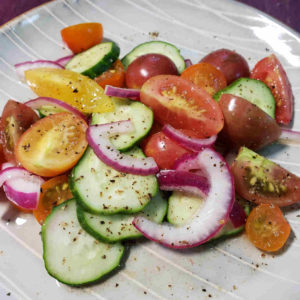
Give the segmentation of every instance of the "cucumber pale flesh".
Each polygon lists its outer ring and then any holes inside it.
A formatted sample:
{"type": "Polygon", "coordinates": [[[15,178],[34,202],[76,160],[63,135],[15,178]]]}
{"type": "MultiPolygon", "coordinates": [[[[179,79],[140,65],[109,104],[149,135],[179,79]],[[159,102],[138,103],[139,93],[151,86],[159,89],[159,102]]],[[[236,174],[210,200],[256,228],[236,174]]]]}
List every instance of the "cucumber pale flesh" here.
{"type": "MultiPolygon", "coordinates": [[[[102,240],[106,242],[115,242],[127,239],[131,239],[138,238],[143,236],[134,226],[132,223],[133,219],[137,215],[133,214],[132,215],[126,214],[104,215],[97,215],[86,212],[78,205],[77,211],[78,219],[83,228],[97,239],[102,240]]],[[[158,193],[154,198],[153,197],[141,213],[151,220],[157,223],[161,223],[167,211],[167,201],[163,198],[162,193],[158,193]]]]}
{"type": "Polygon", "coordinates": [[[75,286],[90,283],[95,281],[119,266],[122,257],[124,252],[124,248],[120,243],[112,244],[102,243],[91,236],[82,229],[77,219],[76,210],[76,201],[71,199],[54,208],[52,212],[47,218],[42,227],[43,255],[45,266],[49,274],[58,280],[66,284],[75,286]]]}
{"type": "Polygon", "coordinates": [[[147,135],[150,130],[152,126],[153,120],[153,114],[152,110],[140,102],[123,99],[113,98],[112,99],[115,109],[113,112],[103,113],[93,113],[92,118],[91,125],[101,124],[120,121],[130,119],[134,125],[135,131],[128,134],[124,134],[111,138],[111,142],[117,149],[121,151],[125,151],[129,149],[141,140],[145,136],[147,135]]]}
{"type": "MultiPolygon", "coordinates": [[[[89,146],[84,155],[79,162],[73,169],[69,179],[71,191],[81,206],[86,210],[92,213],[99,214],[133,213],[141,211],[145,207],[152,197],[156,195],[158,188],[156,177],[154,175],[144,176],[119,172],[103,163],[94,153],[89,146]]],[[[143,152],[137,147],[125,153],[134,157],[144,157],[143,152]]]]}

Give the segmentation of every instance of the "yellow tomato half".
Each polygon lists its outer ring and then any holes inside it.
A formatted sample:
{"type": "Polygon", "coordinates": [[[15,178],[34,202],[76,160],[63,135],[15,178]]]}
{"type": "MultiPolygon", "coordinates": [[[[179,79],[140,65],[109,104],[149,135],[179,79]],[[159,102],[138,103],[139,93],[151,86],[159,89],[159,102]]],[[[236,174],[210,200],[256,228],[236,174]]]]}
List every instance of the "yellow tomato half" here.
{"type": "Polygon", "coordinates": [[[72,168],[77,162],[83,154],[88,144],[86,138],[85,133],[88,126],[83,119],[73,114],[67,112],[51,115],[39,120],[22,135],[15,147],[15,155],[18,162],[26,169],[35,174],[46,177],[52,177],[63,173],[72,168]]]}
{"type": "Polygon", "coordinates": [[[83,75],[69,70],[46,68],[39,68],[25,71],[25,78],[28,84],[31,88],[38,96],[55,98],[65,102],[85,113],[90,113],[97,112],[99,113],[111,111],[113,110],[113,105],[110,97],[106,96],[103,89],[93,80],[83,75]]]}

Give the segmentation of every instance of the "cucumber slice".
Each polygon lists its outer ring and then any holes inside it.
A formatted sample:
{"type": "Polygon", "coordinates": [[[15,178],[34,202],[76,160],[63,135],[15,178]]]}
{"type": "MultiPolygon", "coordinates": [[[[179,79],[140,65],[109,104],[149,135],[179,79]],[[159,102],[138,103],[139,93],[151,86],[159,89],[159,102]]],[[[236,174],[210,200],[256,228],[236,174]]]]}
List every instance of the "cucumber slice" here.
{"type": "Polygon", "coordinates": [[[67,69],[88,76],[93,79],[98,76],[111,67],[114,62],[119,56],[120,52],[120,48],[113,42],[105,42],[94,46],[87,50],[74,56],[68,63],[65,67],[67,69]]]}
{"type": "Polygon", "coordinates": [[[215,94],[213,98],[218,102],[222,94],[232,94],[243,98],[254,104],[264,111],[273,118],[275,118],[275,100],[269,88],[262,82],[258,80],[247,78],[240,78],[234,82],[224,89],[215,94]]]}
{"type": "Polygon", "coordinates": [[[180,55],[180,50],[173,45],[165,42],[159,41],[151,41],[139,45],[136,47],[123,58],[122,61],[123,65],[126,70],[130,63],[138,57],[143,55],[152,53],[164,55],[166,56],[173,61],[177,68],[179,74],[182,73],[185,68],[185,63],[184,58],[180,55]]]}
{"type": "MultiPolygon", "coordinates": [[[[167,218],[169,223],[179,226],[184,224],[190,220],[197,211],[203,204],[203,200],[199,197],[188,195],[184,193],[180,192],[173,192],[169,199],[168,204],[168,209],[167,218]]],[[[221,237],[231,236],[240,232],[244,229],[244,226],[239,227],[235,228],[230,221],[229,221],[215,237],[210,240],[214,240],[221,237]]],[[[247,203],[243,203],[244,210],[248,216],[250,208],[247,203]]]]}
{"type": "Polygon", "coordinates": [[[203,204],[203,200],[199,197],[190,195],[185,194],[187,193],[177,192],[173,192],[168,201],[168,209],[167,218],[168,222],[174,225],[182,225],[192,218],[192,217],[203,204]]]}
{"type": "Polygon", "coordinates": [[[82,229],[77,219],[76,212],[76,201],[71,199],[54,208],[46,220],[42,227],[43,255],[45,266],[49,274],[61,282],[66,284],[75,286],[90,283],[95,281],[119,266],[122,257],[124,252],[124,248],[121,243],[112,244],[108,244],[100,242],[91,236],[82,229]]]}
{"type": "Polygon", "coordinates": [[[126,99],[112,98],[115,109],[113,112],[103,113],[93,113],[92,118],[91,125],[100,124],[114,122],[122,120],[126,120],[130,119],[133,123],[135,128],[135,132],[128,134],[123,134],[118,136],[111,139],[112,144],[120,151],[125,151],[129,149],[134,145],[140,141],[143,137],[147,135],[151,128],[153,123],[153,114],[152,110],[140,102],[127,100],[126,99]]]}
{"type": "MultiPolygon", "coordinates": [[[[127,239],[131,239],[138,238],[143,236],[134,226],[132,222],[135,216],[135,215],[118,214],[112,215],[96,215],[86,212],[78,205],[77,212],[78,220],[83,228],[89,233],[96,238],[103,241],[108,242],[115,242],[127,239]]],[[[159,193],[154,197],[150,201],[141,213],[148,217],[151,220],[157,223],[161,223],[162,222],[167,211],[167,201],[163,198],[161,193],[159,193]]]]}
{"type": "MultiPolygon", "coordinates": [[[[143,176],[119,172],[103,163],[94,153],[89,146],[84,155],[79,162],[73,169],[69,180],[72,193],[75,197],[80,205],[86,210],[92,213],[99,214],[115,214],[120,212],[127,213],[133,213],[141,211],[145,207],[152,197],[157,194],[158,186],[155,175],[143,176]]],[[[135,157],[144,157],[142,150],[137,147],[126,153],[135,157]]]]}

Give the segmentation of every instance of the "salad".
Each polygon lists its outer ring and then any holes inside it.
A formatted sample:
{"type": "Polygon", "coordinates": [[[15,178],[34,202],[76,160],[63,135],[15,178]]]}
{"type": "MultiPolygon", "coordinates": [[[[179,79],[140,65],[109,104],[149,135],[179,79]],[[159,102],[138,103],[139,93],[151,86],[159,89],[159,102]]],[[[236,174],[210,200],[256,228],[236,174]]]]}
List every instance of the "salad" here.
{"type": "Polygon", "coordinates": [[[286,73],[275,55],[264,58],[250,71],[247,61],[239,54],[225,48],[208,54],[196,64],[183,58],[177,46],[161,41],[151,41],[138,45],[121,59],[119,46],[113,42],[102,42],[103,30],[101,23],[83,23],[64,28],[61,32],[62,39],[74,54],[54,61],[41,60],[18,63],[15,67],[20,79],[28,84],[39,97],[23,103],[9,99],[4,108],[0,122],[1,160],[0,183],[9,201],[19,209],[33,214],[42,227],[43,256],[46,269],[51,276],[68,285],[77,286],[95,282],[119,266],[125,251],[123,241],[144,237],[173,249],[186,249],[245,231],[253,245],[266,252],[278,251],[287,242],[291,229],[280,208],[300,201],[300,178],[255,152],[275,142],[286,143],[299,143],[299,133],[283,128],[293,120],[293,95],[286,73]]]}

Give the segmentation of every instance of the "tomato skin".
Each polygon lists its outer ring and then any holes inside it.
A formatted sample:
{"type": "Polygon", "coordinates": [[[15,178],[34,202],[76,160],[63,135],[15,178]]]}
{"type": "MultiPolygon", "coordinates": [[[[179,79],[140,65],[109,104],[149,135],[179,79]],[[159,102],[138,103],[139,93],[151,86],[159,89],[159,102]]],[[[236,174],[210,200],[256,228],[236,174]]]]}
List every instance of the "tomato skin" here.
{"type": "Polygon", "coordinates": [[[254,150],[259,149],[277,140],[280,135],[281,131],[275,120],[255,105],[248,101],[240,97],[229,94],[223,94],[220,99],[219,104],[224,116],[224,127],[222,133],[223,140],[237,149],[242,146],[245,146],[254,150]]]}
{"type": "Polygon", "coordinates": [[[61,36],[63,40],[71,51],[76,54],[84,51],[101,42],[103,37],[103,31],[102,24],[98,23],[82,23],[70,26],[69,26],[61,30],[61,36]]]}
{"type": "Polygon", "coordinates": [[[265,251],[271,252],[278,251],[284,245],[288,238],[290,234],[291,229],[289,224],[284,217],[279,207],[275,205],[269,204],[261,204],[253,209],[248,217],[245,228],[247,236],[254,245],[258,248],[265,251]]]}
{"type": "Polygon", "coordinates": [[[4,107],[0,123],[0,135],[1,143],[3,146],[3,151],[5,159],[10,162],[14,163],[15,159],[14,150],[15,146],[23,132],[24,132],[34,123],[39,120],[38,115],[30,108],[23,104],[13,100],[9,100],[4,107]]]}
{"type": "Polygon", "coordinates": [[[251,73],[250,77],[264,82],[270,89],[274,97],[276,102],[276,106],[275,117],[277,122],[281,124],[287,125],[291,122],[293,115],[293,95],[290,83],[288,79],[287,75],[280,62],[274,54],[261,60],[256,64],[251,73]]]}
{"type": "Polygon", "coordinates": [[[207,91],[212,96],[220,90],[224,89],[228,85],[224,74],[211,64],[205,63],[202,62],[191,66],[186,69],[181,73],[181,77],[189,80],[201,88],[207,91]]]}
{"type": "Polygon", "coordinates": [[[82,118],[67,112],[52,114],[38,121],[21,136],[15,148],[16,159],[24,168],[33,173],[45,177],[52,177],[64,173],[75,165],[83,154],[87,146],[87,142],[85,134],[88,126],[82,118]]]}
{"type": "Polygon", "coordinates": [[[150,136],[150,137],[147,141],[146,145],[144,147],[144,151],[147,157],[153,157],[157,164],[160,169],[172,169],[175,161],[184,154],[191,152],[182,147],[175,142],[170,139],[162,132],[158,132],[150,136]]]}
{"type": "Polygon", "coordinates": [[[51,212],[53,207],[58,205],[68,199],[72,198],[72,194],[69,188],[68,181],[68,175],[62,175],[50,179],[42,184],[41,188],[41,192],[39,202],[37,208],[33,212],[34,215],[37,221],[42,225],[47,217],[51,212]]]}
{"type": "Polygon", "coordinates": [[[221,49],[214,51],[209,54],[202,59],[201,62],[205,62],[210,64],[214,66],[224,74],[226,78],[228,85],[237,79],[243,77],[249,77],[250,72],[248,64],[246,60],[239,54],[233,51],[226,49],[221,49]]]}
{"type": "Polygon", "coordinates": [[[152,108],[156,121],[162,124],[169,124],[178,129],[186,129],[201,133],[205,137],[209,137],[220,132],[224,124],[223,116],[219,106],[207,92],[195,85],[189,81],[178,76],[170,75],[158,75],[147,80],[142,87],[140,96],[143,103],[152,108]]]}
{"type": "Polygon", "coordinates": [[[124,87],[125,83],[125,72],[124,67],[121,61],[119,60],[120,59],[116,60],[111,68],[103,73],[99,76],[93,79],[104,89],[106,85],[109,85],[117,87],[124,87]]]}
{"type": "Polygon", "coordinates": [[[268,204],[273,204],[282,207],[291,205],[300,201],[300,178],[274,163],[268,166],[267,170],[264,172],[267,176],[269,182],[275,183],[279,186],[281,185],[285,186],[285,192],[281,194],[263,192],[255,189],[252,189],[248,179],[247,169],[252,166],[249,161],[239,161],[235,160],[231,167],[231,169],[234,179],[236,192],[242,197],[247,200],[253,202],[257,204],[263,203],[268,204]]]}
{"type": "Polygon", "coordinates": [[[148,79],[157,75],[167,74],[174,75],[179,75],[176,67],[172,60],[165,56],[160,54],[147,54],[139,57],[134,60],[128,67],[126,71],[126,86],[129,88],[140,89],[142,86],[148,79]]]}

